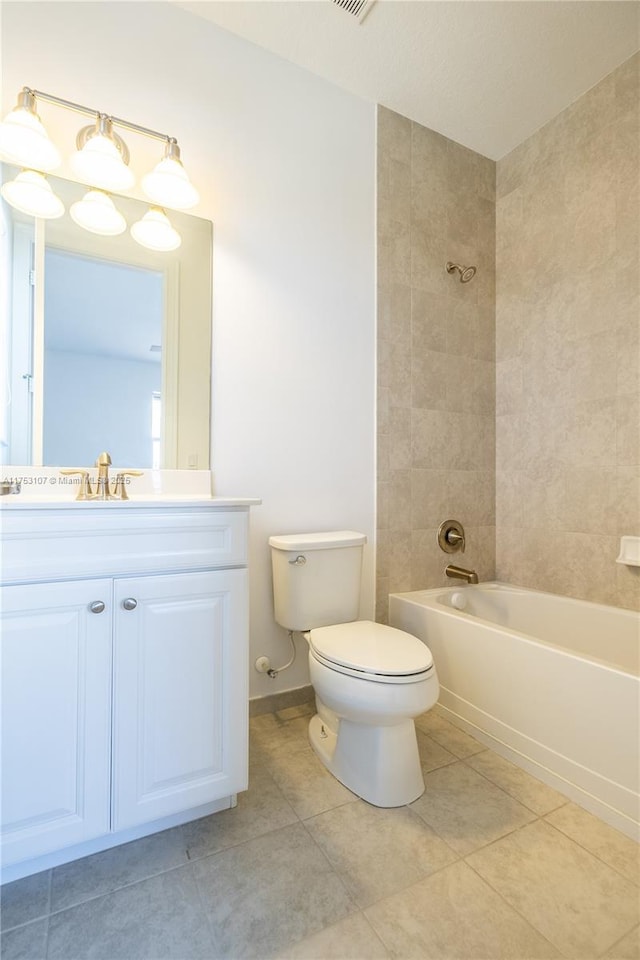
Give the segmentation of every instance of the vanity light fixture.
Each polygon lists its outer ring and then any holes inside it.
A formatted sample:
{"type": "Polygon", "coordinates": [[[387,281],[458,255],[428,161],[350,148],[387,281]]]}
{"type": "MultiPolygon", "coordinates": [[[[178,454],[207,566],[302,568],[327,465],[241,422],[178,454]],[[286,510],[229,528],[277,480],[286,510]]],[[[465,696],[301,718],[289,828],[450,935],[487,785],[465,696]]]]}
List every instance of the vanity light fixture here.
{"type": "Polygon", "coordinates": [[[74,202],[70,209],[70,214],[75,223],[92,233],[108,236],[115,236],[124,232],[127,226],[125,218],[117,209],[112,199],[102,190],[92,189],[86,193],[82,200],[74,202]]]}
{"type": "Polygon", "coordinates": [[[0,190],[2,197],[12,206],[16,209],[31,216],[46,219],[56,219],[64,214],[64,206],[61,200],[54,192],[43,174],[37,171],[26,169],[22,169],[14,179],[3,184],[0,190]]]}
{"type": "Polygon", "coordinates": [[[181,236],[172,226],[164,210],[156,206],[151,206],[142,219],[133,224],[130,232],[134,239],[141,245],[151,250],[168,252],[177,249],[181,243],[181,236]]]}
{"type": "Polygon", "coordinates": [[[112,120],[104,114],[98,114],[95,124],[84,127],[79,132],[76,140],[77,150],[71,157],[71,168],[80,181],[89,185],[109,190],[118,191],[132,187],[135,181],[134,175],[128,166],[129,158],[129,150],[121,137],[113,131],[112,120]]]}
{"type": "Polygon", "coordinates": [[[169,139],[166,144],[164,157],[149,174],[142,179],[142,188],[145,193],[154,203],[182,210],[195,206],[199,201],[199,194],[191,182],[180,158],[180,149],[175,139],[169,139]]]}
{"type": "Polygon", "coordinates": [[[49,137],[36,111],[36,99],[33,91],[25,87],[19,95],[17,105],[0,124],[0,154],[5,159],[21,167],[32,168],[42,171],[51,171],[60,165],[61,159],[59,152],[49,137]]]}
{"type": "MultiPolygon", "coordinates": [[[[143,178],[142,188],[153,203],[150,213],[158,206],[185,210],[199,202],[199,195],[189,178],[180,158],[180,150],[175,138],[50,94],[24,87],[19,97],[17,106],[0,125],[0,157],[34,172],[50,171],[60,164],[60,155],[48,136],[36,112],[36,101],[41,99],[73,111],[94,117],[94,123],[81,129],[76,140],[77,149],[71,158],[71,168],[78,179],[89,187],[113,191],[128,190],[135,181],[129,166],[129,150],[123,139],[113,129],[114,125],[165,142],[164,155],[151,172],[143,178]]],[[[180,235],[171,227],[164,211],[160,210],[163,220],[154,213],[150,220],[163,223],[164,243],[168,243],[171,235],[171,246],[156,246],[152,249],[175,249],[180,244],[180,235]]],[[[1,194],[11,203],[12,190],[1,194]]],[[[106,210],[105,201],[100,199],[101,209],[106,210]]],[[[147,221],[148,214],[139,223],[147,221]]]]}

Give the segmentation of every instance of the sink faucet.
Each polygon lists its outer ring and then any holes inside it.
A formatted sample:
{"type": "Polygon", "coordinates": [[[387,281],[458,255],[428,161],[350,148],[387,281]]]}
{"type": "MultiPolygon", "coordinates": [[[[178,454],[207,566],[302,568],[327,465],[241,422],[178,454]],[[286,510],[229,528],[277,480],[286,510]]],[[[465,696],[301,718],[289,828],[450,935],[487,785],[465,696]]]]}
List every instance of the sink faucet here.
{"type": "Polygon", "coordinates": [[[98,473],[96,483],[96,491],[93,497],[95,499],[108,500],[112,499],[109,483],[109,467],[112,462],[111,458],[108,452],[105,451],[100,454],[96,460],[95,465],[98,469],[98,473]]]}
{"type": "Polygon", "coordinates": [[[475,571],[466,569],[453,564],[449,564],[444,571],[447,577],[463,580],[471,584],[478,584],[478,577],[475,571]]]}
{"type": "Polygon", "coordinates": [[[60,473],[66,475],[80,474],[81,480],[76,500],[86,501],[91,500],[118,500],[125,501],[129,500],[126,485],[128,483],[127,476],[142,476],[144,471],[136,470],[122,470],[117,473],[113,490],[110,486],[109,467],[112,463],[109,453],[104,451],[97,458],[95,465],[98,469],[95,492],[93,492],[88,470],[82,469],[61,469],[60,473]]]}

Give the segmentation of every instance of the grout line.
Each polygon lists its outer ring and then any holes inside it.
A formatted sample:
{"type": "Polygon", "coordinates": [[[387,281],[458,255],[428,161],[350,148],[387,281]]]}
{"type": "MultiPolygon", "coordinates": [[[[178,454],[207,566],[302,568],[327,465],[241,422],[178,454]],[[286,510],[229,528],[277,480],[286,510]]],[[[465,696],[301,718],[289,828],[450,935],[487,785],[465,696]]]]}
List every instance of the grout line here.
{"type": "Polygon", "coordinates": [[[156,872],[129,882],[125,883],[101,893],[93,895],[82,900],[52,911],[49,915],[50,918],[82,906],[88,903],[105,898],[121,891],[175,871],[185,869],[191,865],[188,860],[183,863],[156,872]]]}
{"type": "MultiPolygon", "coordinates": [[[[549,810],[544,813],[540,813],[526,803],[519,797],[512,793],[496,781],[491,778],[487,773],[478,770],[466,761],[479,754],[474,754],[461,761],[471,770],[472,770],[501,791],[511,799],[518,803],[526,809],[535,814],[538,819],[542,818],[566,805],[571,800],[567,797],[556,807],[549,810]]],[[[547,785],[538,780],[526,771],[522,771],[538,783],[546,787],[547,785]]],[[[501,756],[488,748],[486,752],[490,753],[494,756],[501,756]]],[[[550,787],[547,789],[555,789],[550,787]]]]}
{"type": "Polygon", "coordinates": [[[636,924],[632,927],[616,941],[602,954],[600,954],[600,957],[605,958],[609,955],[615,956],[611,952],[631,933],[635,930],[639,931],[638,932],[638,938],[640,941],[640,925],[636,924]]]}
{"type": "Polygon", "coordinates": [[[192,878],[196,889],[196,893],[201,910],[204,916],[206,925],[209,932],[211,944],[214,956],[219,955],[218,944],[218,940],[216,936],[212,917],[210,920],[210,913],[206,906],[198,878],[192,869],[192,878]]]}
{"type": "Polygon", "coordinates": [[[555,949],[561,957],[564,955],[559,945],[552,941],[524,914],[504,897],[502,893],[498,890],[469,863],[468,863],[465,857],[464,863],[476,876],[494,892],[507,907],[521,918],[525,923],[548,943],[551,947],[555,949]]]}
{"type": "MultiPolygon", "coordinates": [[[[344,883],[347,892],[362,913],[370,907],[419,883],[444,870],[463,859],[463,857],[450,847],[446,842],[416,811],[412,810],[410,805],[406,803],[402,809],[406,809],[413,816],[418,818],[424,826],[431,830],[434,834],[453,854],[454,860],[428,873],[424,874],[416,880],[411,881],[373,900],[365,906],[361,906],[352,895],[344,883]]],[[[308,834],[322,853],[336,875],[342,880],[342,874],[337,868],[326,852],[315,839],[308,829],[308,834]]],[[[366,803],[362,798],[356,798],[359,802],[366,803]]],[[[302,821],[302,822],[306,829],[306,821],[302,821]]]]}
{"type": "MultiPolygon", "coordinates": [[[[541,819],[545,824],[558,832],[563,837],[578,846],[588,854],[613,871],[625,881],[635,887],[640,886],[640,875],[637,883],[631,880],[609,861],[605,860],[597,853],[570,835],[566,833],[562,829],[546,819],[548,815],[544,815],[541,819]]],[[[636,842],[622,834],[620,835],[626,839],[629,839],[631,843],[636,842]]],[[[639,847],[639,857],[640,855],[640,845],[639,847]]],[[[551,814],[556,811],[550,811],[551,814]]],[[[605,826],[610,826],[606,823],[605,826]]],[[[604,823],[604,821],[599,822],[604,823]]]]}

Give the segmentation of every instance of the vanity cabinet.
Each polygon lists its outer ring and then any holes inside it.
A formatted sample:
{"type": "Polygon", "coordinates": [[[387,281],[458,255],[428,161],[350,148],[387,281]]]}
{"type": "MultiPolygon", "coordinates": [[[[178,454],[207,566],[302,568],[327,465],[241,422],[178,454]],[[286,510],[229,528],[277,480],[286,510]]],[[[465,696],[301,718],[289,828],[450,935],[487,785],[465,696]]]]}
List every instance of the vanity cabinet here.
{"type": "Polygon", "coordinates": [[[247,673],[246,647],[237,643],[246,633],[246,570],[228,570],[115,580],[114,589],[113,828],[118,831],[200,805],[237,791],[244,785],[242,766],[234,773],[238,761],[225,755],[228,748],[223,736],[233,715],[237,688],[232,681],[233,675],[247,673]]]}
{"type": "Polygon", "coordinates": [[[5,862],[24,860],[107,833],[110,829],[111,688],[111,603],[112,585],[110,580],[90,580],[72,583],[46,583],[2,588],[0,598],[2,613],[2,699],[1,703],[2,775],[1,810],[5,862]],[[105,604],[104,612],[98,615],[91,612],[91,604],[105,604]]]}
{"type": "Polygon", "coordinates": [[[236,794],[247,787],[248,633],[247,510],[123,507],[89,505],[77,512],[13,510],[2,516],[3,586],[0,592],[2,616],[2,856],[6,880],[233,805],[236,794]],[[24,583],[27,532],[38,578],[24,583]],[[87,576],[77,577],[79,550],[87,576]]]}

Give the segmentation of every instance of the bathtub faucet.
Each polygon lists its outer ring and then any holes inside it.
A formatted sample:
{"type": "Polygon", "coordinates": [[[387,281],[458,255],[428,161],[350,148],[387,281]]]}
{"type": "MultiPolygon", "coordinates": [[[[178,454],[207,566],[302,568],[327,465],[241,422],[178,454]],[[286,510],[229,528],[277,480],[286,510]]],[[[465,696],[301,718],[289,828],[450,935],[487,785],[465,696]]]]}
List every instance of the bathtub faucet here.
{"type": "Polygon", "coordinates": [[[478,583],[478,577],[476,572],[472,570],[469,570],[453,564],[449,564],[444,571],[447,577],[463,580],[474,585],[478,583]]]}

